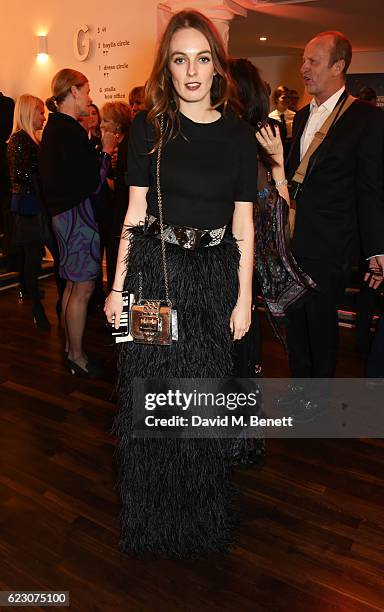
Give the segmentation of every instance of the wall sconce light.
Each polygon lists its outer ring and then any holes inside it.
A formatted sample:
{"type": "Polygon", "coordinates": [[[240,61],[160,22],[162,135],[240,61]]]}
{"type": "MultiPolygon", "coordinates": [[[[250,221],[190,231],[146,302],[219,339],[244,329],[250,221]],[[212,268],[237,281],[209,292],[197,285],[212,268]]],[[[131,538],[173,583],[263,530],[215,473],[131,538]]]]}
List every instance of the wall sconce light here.
{"type": "Polygon", "coordinates": [[[44,35],[39,35],[35,38],[37,38],[37,56],[39,61],[43,62],[47,61],[48,57],[48,50],[47,37],[44,33],[44,35]]]}

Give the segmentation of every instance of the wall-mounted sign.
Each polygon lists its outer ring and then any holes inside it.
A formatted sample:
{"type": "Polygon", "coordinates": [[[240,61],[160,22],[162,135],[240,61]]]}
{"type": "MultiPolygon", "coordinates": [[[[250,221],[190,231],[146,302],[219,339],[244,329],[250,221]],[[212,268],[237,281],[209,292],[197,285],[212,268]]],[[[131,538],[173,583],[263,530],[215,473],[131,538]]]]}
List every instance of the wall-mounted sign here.
{"type": "Polygon", "coordinates": [[[114,24],[114,26],[101,25],[96,28],[96,54],[98,65],[98,93],[102,96],[104,100],[128,100],[128,92],[126,86],[129,65],[128,61],[131,43],[125,36],[126,27],[119,24],[114,24]]]}
{"type": "MultiPolygon", "coordinates": [[[[86,74],[90,81],[93,96],[97,98],[98,104],[111,100],[128,100],[128,82],[129,62],[131,55],[131,41],[126,38],[126,24],[118,21],[112,24],[82,25],[77,28],[73,37],[73,50],[75,58],[83,63],[87,59],[86,74]]],[[[138,85],[143,84],[139,81],[138,85]]]]}
{"type": "Polygon", "coordinates": [[[89,27],[86,25],[81,25],[75,32],[73,38],[73,49],[75,57],[78,61],[83,61],[87,59],[89,55],[90,50],[90,46],[89,27]]]}

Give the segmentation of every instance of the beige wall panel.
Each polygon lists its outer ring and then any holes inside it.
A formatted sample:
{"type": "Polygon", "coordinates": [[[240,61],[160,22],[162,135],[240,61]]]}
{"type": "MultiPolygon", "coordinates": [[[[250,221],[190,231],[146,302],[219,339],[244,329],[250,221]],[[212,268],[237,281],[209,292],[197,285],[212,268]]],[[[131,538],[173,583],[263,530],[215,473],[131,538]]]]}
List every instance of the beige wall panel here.
{"type": "MultiPolygon", "coordinates": [[[[157,36],[157,0],[109,0],[105,2],[86,0],[40,0],[34,3],[27,0],[11,0],[2,11],[0,23],[0,90],[13,97],[26,92],[45,98],[50,94],[50,82],[55,72],[64,67],[72,67],[85,73],[90,80],[91,94],[95,102],[101,105],[109,94],[123,100],[133,86],[144,83],[151,68],[157,36]],[[74,32],[83,24],[87,25],[89,29],[85,36],[84,42],[89,39],[90,46],[88,58],[83,61],[76,59],[73,46],[74,32]],[[47,33],[49,55],[45,64],[37,61],[37,42],[35,36],[40,33],[47,33]]],[[[80,52],[82,38],[80,34],[80,52]]]]}

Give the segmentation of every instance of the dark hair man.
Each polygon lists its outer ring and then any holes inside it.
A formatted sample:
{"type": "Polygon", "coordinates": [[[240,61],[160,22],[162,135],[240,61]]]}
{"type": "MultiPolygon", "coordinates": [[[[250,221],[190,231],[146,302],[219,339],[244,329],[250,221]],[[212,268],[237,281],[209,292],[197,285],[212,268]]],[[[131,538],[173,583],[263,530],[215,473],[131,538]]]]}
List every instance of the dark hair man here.
{"type": "Polygon", "coordinates": [[[313,97],[312,101],[295,115],[293,130],[293,142],[289,162],[289,176],[293,176],[315,135],[337,106],[340,117],[333,122],[323,142],[310,158],[304,182],[296,203],[296,224],[291,246],[300,266],[317,282],[318,289],[305,304],[290,314],[287,328],[290,368],[294,377],[333,377],[335,372],[338,331],[337,302],[346,285],[351,264],[357,253],[360,239],[362,249],[372,271],[371,286],[378,286],[382,280],[384,261],[384,196],[383,189],[384,114],[378,109],[356,100],[341,114],[341,110],[347,96],[345,88],[345,75],[351,61],[352,50],[350,41],[340,32],[329,31],[319,34],[308,43],[304,51],[301,71],[306,89],[313,97]]]}
{"type": "Polygon", "coordinates": [[[298,105],[300,97],[296,89],[290,89],[289,94],[289,100],[288,109],[296,113],[298,109],[298,105]]]}
{"type": "MultiPolygon", "coordinates": [[[[272,97],[275,107],[273,111],[269,113],[269,117],[279,122],[280,126],[282,139],[284,143],[288,140],[290,142],[292,135],[292,126],[295,113],[288,108],[290,97],[289,99],[290,90],[288,87],[281,85],[274,90],[272,97]]],[[[285,146],[285,152],[289,149],[285,146]]]]}
{"type": "Polygon", "coordinates": [[[10,241],[11,227],[10,196],[10,186],[9,173],[7,159],[7,141],[11,133],[12,129],[14,106],[14,100],[0,92],[0,234],[4,233],[4,237],[2,247],[4,252],[9,253],[11,249],[10,241]]]}
{"type": "Polygon", "coordinates": [[[357,97],[361,100],[368,102],[374,106],[378,105],[377,104],[377,96],[376,91],[372,88],[367,86],[363,86],[358,92],[357,97]]]}

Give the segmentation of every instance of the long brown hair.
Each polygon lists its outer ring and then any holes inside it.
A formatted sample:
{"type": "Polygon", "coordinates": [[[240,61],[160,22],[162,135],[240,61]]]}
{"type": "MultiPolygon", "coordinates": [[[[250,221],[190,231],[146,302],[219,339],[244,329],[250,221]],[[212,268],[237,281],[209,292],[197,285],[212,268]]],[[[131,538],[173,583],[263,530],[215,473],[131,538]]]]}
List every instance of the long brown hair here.
{"type": "Polygon", "coordinates": [[[173,15],[161,39],[152,71],[145,88],[145,105],[148,110],[147,121],[155,127],[155,141],[154,150],[158,149],[160,137],[160,118],[162,114],[166,114],[168,119],[164,143],[168,142],[180,132],[180,125],[178,111],[179,101],[175,95],[171,76],[168,65],[171,40],[174,34],[179,30],[185,28],[193,28],[202,33],[209,42],[214,67],[216,74],[213,78],[211,90],[211,106],[215,108],[222,107],[224,112],[230,100],[233,110],[238,110],[234,85],[229,72],[228,59],[221,37],[213,23],[200,12],[193,10],[184,10],[173,15]]]}
{"type": "MultiPolygon", "coordinates": [[[[244,58],[232,59],[230,61],[230,67],[231,75],[237,87],[237,91],[239,100],[243,107],[242,119],[258,130],[259,125],[268,119],[269,109],[269,93],[266,84],[261,77],[258,68],[249,60],[244,58]]],[[[257,149],[259,158],[264,165],[268,167],[276,165],[271,156],[261,146],[257,149]]]]}

